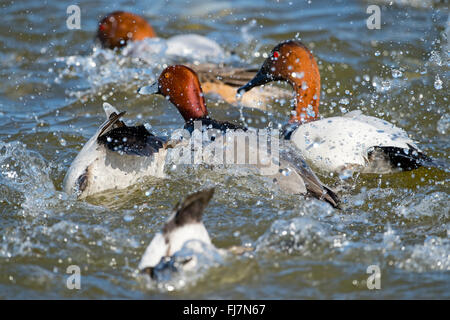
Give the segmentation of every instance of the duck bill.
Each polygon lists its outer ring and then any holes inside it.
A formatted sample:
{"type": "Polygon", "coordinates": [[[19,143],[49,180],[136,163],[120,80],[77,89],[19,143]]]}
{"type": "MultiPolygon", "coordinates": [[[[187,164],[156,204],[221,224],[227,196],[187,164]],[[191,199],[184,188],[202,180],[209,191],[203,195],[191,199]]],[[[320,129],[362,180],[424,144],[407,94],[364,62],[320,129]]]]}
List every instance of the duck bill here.
{"type": "Polygon", "coordinates": [[[145,86],[138,89],[137,93],[141,95],[148,95],[159,94],[161,93],[160,90],[158,82],[156,82],[151,85],[145,86]]]}
{"type": "Polygon", "coordinates": [[[252,80],[251,80],[245,85],[238,89],[238,94],[242,94],[250,90],[254,87],[262,85],[267,83],[273,81],[272,77],[269,75],[263,72],[259,71],[252,80]]]}

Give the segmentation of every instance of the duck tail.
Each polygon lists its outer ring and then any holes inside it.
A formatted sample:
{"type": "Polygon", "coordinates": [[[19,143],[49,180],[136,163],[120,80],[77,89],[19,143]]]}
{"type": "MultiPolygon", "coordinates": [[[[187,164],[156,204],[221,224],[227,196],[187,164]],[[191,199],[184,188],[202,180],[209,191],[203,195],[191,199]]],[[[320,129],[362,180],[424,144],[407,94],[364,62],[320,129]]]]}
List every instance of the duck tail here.
{"type": "Polygon", "coordinates": [[[388,159],[391,164],[393,168],[400,168],[405,171],[408,171],[416,169],[420,167],[430,167],[437,168],[443,170],[448,170],[448,165],[440,160],[431,158],[424,153],[413,146],[409,144],[407,144],[409,148],[406,149],[404,148],[384,146],[378,146],[374,148],[374,150],[370,156],[377,157],[377,153],[384,154],[388,159]]]}
{"type": "Polygon", "coordinates": [[[115,107],[110,104],[106,102],[103,103],[103,108],[106,115],[106,120],[109,120],[111,115],[111,114],[115,113],[118,114],[119,112],[115,107]]]}
{"type": "Polygon", "coordinates": [[[280,156],[283,160],[287,161],[294,166],[296,170],[301,177],[303,181],[307,191],[310,195],[318,199],[323,200],[327,202],[335,208],[340,209],[340,201],[338,195],[332,190],[320,181],[320,180],[312,170],[304,159],[288,140],[281,140],[282,146],[280,149],[280,156]]]}
{"type": "Polygon", "coordinates": [[[341,209],[340,203],[341,203],[339,198],[337,194],[335,192],[325,185],[323,185],[323,189],[324,188],[326,192],[323,197],[327,202],[331,204],[334,208],[341,209]]]}
{"type": "Polygon", "coordinates": [[[123,127],[126,125],[119,119],[127,112],[123,111],[119,113],[113,112],[109,115],[109,119],[103,124],[101,129],[98,135],[98,139],[99,138],[105,133],[109,131],[115,125],[118,127],[123,127]]]}
{"type": "Polygon", "coordinates": [[[332,206],[337,209],[341,209],[340,204],[340,200],[337,194],[327,186],[322,183],[314,174],[307,177],[303,176],[307,190],[310,194],[314,197],[320,200],[323,200],[327,202],[332,206]]]}
{"type": "Polygon", "coordinates": [[[169,220],[165,225],[163,229],[163,234],[167,234],[178,228],[188,224],[195,223],[200,223],[202,219],[203,212],[214,194],[215,188],[211,188],[209,189],[205,189],[189,195],[181,202],[178,203],[175,208],[175,213],[169,220]]]}

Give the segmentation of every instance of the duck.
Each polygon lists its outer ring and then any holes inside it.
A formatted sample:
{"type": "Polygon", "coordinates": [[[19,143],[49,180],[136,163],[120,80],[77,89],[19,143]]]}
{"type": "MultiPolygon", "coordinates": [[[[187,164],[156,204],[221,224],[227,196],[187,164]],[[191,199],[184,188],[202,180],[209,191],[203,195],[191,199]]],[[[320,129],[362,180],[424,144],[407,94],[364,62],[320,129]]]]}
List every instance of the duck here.
{"type": "Polygon", "coordinates": [[[173,146],[167,139],[156,136],[147,130],[144,125],[134,126],[127,126],[121,119],[125,112],[120,112],[106,101],[103,106],[106,116],[106,120],[86,143],[73,161],[65,176],[63,183],[64,192],[75,196],[79,199],[110,189],[122,189],[136,183],[139,179],[149,176],[165,178],[164,168],[167,149],[173,146]]]}
{"type": "Polygon", "coordinates": [[[221,254],[212,243],[209,234],[202,221],[203,212],[213,196],[215,188],[208,188],[188,195],[183,201],[178,202],[169,218],[164,225],[161,232],[156,233],[141,258],[138,267],[141,273],[146,275],[155,280],[160,280],[164,274],[176,271],[180,268],[189,269],[194,268],[199,254],[207,252],[221,254]],[[180,253],[182,249],[188,253],[187,257],[180,253]]]}
{"type": "Polygon", "coordinates": [[[104,48],[117,49],[125,47],[132,42],[139,45],[128,52],[138,58],[140,52],[147,50],[152,53],[157,52],[152,49],[152,46],[164,49],[164,53],[169,56],[179,57],[190,57],[197,60],[208,60],[210,59],[223,60],[225,56],[225,52],[218,43],[206,37],[196,34],[186,34],[178,35],[165,39],[159,38],[151,25],[141,16],[130,12],[120,11],[115,11],[108,14],[99,22],[96,37],[104,48]],[[148,40],[148,43],[142,40],[148,40]]]}
{"type": "Polygon", "coordinates": [[[295,104],[288,123],[283,127],[282,138],[291,141],[310,164],[321,171],[327,173],[337,173],[354,172],[384,174],[402,170],[406,171],[416,169],[422,166],[433,166],[433,160],[424,153],[408,135],[406,131],[385,120],[376,117],[364,115],[360,110],[355,110],[344,115],[325,118],[319,116],[320,86],[321,82],[320,75],[316,60],[310,50],[301,42],[297,40],[286,40],[275,46],[252,80],[238,89],[238,96],[254,88],[275,81],[284,81],[290,84],[295,92],[295,104]]]}
{"type": "Polygon", "coordinates": [[[224,258],[230,255],[241,256],[248,252],[254,251],[254,247],[234,245],[226,248],[218,248],[213,244],[210,236],[203,222],[203,215],[206,208],[215,193],[215,187],[210,187],[190,194],[176,204],[171,214],[165,223],[161,231],[156,233],[145,250],[138,265],[138,269],[141,275],[149,276],[150,279],[158,281],[167,280],[175,273],[182,271],[197,271],[201,268],[215,262],[222,263],[224,258]]]}
{"type": "Polygon", "coordinates": [[[187,65],[197,72],[205,93],[219,101],[236,106],[241,106],[267,110],[272,102],[274,96],[287,99],[290,97],[290,93],[286,90],[275,87],[269,87],[264,90],[250,92],[246,94],[238,101],[235,93],[236,89],[243,85],[253,78],[258,69],[254,67],[233,67],[226,65],[223,61],[226,54],[220,45],[216,42],[203,36],[195,34],[177,35],[165,40],[158,37],[154,29],[146,19],[139,15],[124,11],[113,11],[99,21],[96,38],[104,49],[123,49],[126,55],[146,60],[149,55],[154,61],[154,53],[164,52],[165,56],[176,62],[187,58],[199,61],[187,65]],[[213,58],[214,63],[209,62],[208,58],[213,58]]]}
{"type": "MultiPolygon", "coordinates": [[[[202,149],[207,150],[216,150],[216,154],[223,155],[231,151],[236,156],[234,139],[230,142],[230,133],[238,135],[245,134],[244,139],[256,141],[256,130],[237,124],[226,121],[220,121],[213,118],[209,115],[201,85],[196,72],[192,69],[184,65],[173,65],[164,69],[156,82],[151,85],[139,88],[138,93],[142,95],[156,94],[161,95],[175,105],[185,122],[184,128],[193,138],[196,131],[202,135],[206,130],[208,138],[201,140],[207,144],[202,149]]],[[[246,154],[246,145],[244,145],[244,156],[259,155],[259,160],[253,163],[247,162],[248,158],[245,159],[244,164],[233,168],[244,167],[255,173],[261,174],[272,178],[280,187],[284,191],[290,193],[308,195],[327,202],[335,208],[339,208],[339,198],[332,190],[320,181],[301,156],[288,144],[284,143],[278,147],[278,143],[283,140],[276,139],[271,142],[271,150],[267,151],[250,144],[246,154]],[[279,150],[279,157],[273,156],[275,150],[279,150]]],[[[215,158],[209,153],[204,154],[203,162],[208,163],[224,164],[224,158],[215,158]]]]}

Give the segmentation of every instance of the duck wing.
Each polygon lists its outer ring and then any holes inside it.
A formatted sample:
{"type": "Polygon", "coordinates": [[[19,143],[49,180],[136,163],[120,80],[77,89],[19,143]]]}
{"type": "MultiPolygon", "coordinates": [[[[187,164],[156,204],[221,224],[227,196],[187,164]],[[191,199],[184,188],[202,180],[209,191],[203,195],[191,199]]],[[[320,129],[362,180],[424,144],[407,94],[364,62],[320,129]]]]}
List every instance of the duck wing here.
{"type": "Polygon", "coordinates": [[[120,120],[121,124],[117,126],[117,120],[120,115],[110,115],[113,119],[109,119],[113,122],[109,126],[116,124],[116,127],[107,131],[107,125],[97,139],[98,143],[105,146],[108,149],[115,152],[121,152],[129,155],[144,156],[150,156],[165,146],[166,139],[156,136],[149,132],[143,125],[139,126],[127,126],[120,120]],[[117,118],[114,124],[114,118],[117,118]]]}
{"type": "Polygon", "coordinates": [[[334,208],[339,208],[340,200],[336,193],[328,187],[322,183],[312,170],[304,159],[299,153],[297,149],[295,149],[289,141],[283,140],[280,139],[280,160],[283,160],[294,166],[294,167],[303,180],[307,189],[308,193],[317,198],[321,200],[324,200],[331,204],[334,208]]]}
{"type": "Polygon", "coordinates": [[[227,67],[222,64],[218,66],[219,65],[204,63],[206,64],[194,65],[189,65],[197,74],[199,79],[201,83],[209,82],[216,83],[222,83],[237,88],[243,86],[248,82],[253,79],[257,72],[258,72],[259,68],[245,68],[227,67]]]}

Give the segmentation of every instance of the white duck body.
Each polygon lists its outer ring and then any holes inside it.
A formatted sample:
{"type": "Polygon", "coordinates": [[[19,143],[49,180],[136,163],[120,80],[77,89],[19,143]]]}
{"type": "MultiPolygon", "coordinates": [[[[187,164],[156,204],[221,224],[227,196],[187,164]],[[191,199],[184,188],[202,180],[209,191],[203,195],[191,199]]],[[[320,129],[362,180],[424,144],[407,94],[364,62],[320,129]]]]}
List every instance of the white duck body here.
{"type": "Polygon", "coordinates": [[[178,35],[167,39],[157,38],[149,38],[131,43],[125,48],[124,53],[125,55],[129,55],[135,58],[139,58],[151,64],[156,63],[160,63],[161,58],[172,60],[178,60],[181,58],[191,61],[204,62],[208,61],[221,62],[225,59],[225,53],[218,43],[204,36],[193,34],[186,34],[184,35],[178,35]]]}
{"type": "Polygon", "coordinates": [[[171,56],[187,57],[194,60],[198,60],[202,61],[209,60],[223,60],[225,57],[225,53],[218,43],[206,37],[200,35],[194,34],[186,34],[184,35],[178,35],[167,39],[167,45],[168,47],[166,53],[171,56]]]}
{"type": "Polygon", "coordinates": [[[173,271],[181,266],[184,270],[189,269],[193,269],[198,266],[199,259],[205,262],[215,256],[223,254],[223,250],[216,249],[212,243],[208,233],[202,221],[203,212],[211,198],[214,192],[214,188],[210,188],[190,195],[182,202],[177,205],[173,213],[168,219],[161,232],[156,233],[156,234],[146,249],[138,266],[139,270],[150,275],[152,278],[157,279],[164,275],[165,271],[173,271]],[[205,259],[201,259],[202,255],[205,259]]]}
{"type": "Polygon", "coordinates": [[[142,257],[138,267],[141,270],[148,268],[155,267],[160,262],[162,258],[172,256],[180,250],[181,250],[186,243],[193,240],[199,241],[212,247],[212,244],[208,233],[202,222],[199,223],[189,224],[181,227],[175,230],[165,237],[161,232],[156,234],[149,245],[146,249],[142,257]]]}
{"type": "Polygon", "coordinates": [[[411,153],[420,152],[413,140],[409,138],[405,131],[386,121],[370,116],[364,116],[360,110],[355,110],[341,117],[332,117],[301,124],[292,134],[290,138],[294,144],[301,152],[308,162],[322,170],[330,172],[339,172],[348,169],[362,168],[362,172],[386,173],[395,169],[390,163],[370,163],[369,155],[377,147],[390,147],[399,148],[411,153]]]}
{"type": "MultiPolygon", "coordinates": [[[[110,150],[103,145],[99,144],[97,140],[104,127],[108,125],[111,114],[120,114],[112,105],[106,103],[103,105],[107,118],[107,122],[103,123],[94,135],[87,142],[72,163],[65,177],[63,184],[65,192],[69,194],[75,194],[80,198],[84,198],[90,195],[109,189],[118,189],[125,188],[135,183],[141,178],[149,176],[154,176],[160,178],[164,178],[164,168],[165,158],[167,150],[163,147],[149,157],[145,156],[130,155],[120,152],[110,150]]],[[[105,130],[104,134],[113,128],[112,127],[105,130]]]]}

